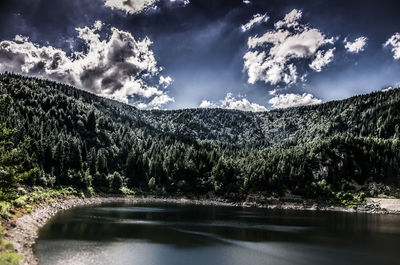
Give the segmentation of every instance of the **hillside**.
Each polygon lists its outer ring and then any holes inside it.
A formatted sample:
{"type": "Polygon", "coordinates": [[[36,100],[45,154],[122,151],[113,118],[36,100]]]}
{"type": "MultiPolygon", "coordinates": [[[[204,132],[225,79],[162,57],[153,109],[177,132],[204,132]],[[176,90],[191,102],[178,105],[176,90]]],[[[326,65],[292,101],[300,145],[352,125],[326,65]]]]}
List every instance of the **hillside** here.
{"type": "Polygon", "coordinates": [[[191,109],[167,111],[151,111],[143,112],[143,121],[165,132],[172,132],[179,135],[189,136],[195,139],[201,139],[218,140],[240,145],[250,145],[258,147],[262,147],[280,144],[292,146],[326,138],[334,135],[349,136],[368,136],[386,139],[392,138],[395,131],[395,127],[400,121],[400,90],[394,90],[385,92],[377,92],[365,95],[356,96],[342,101],[334,101],[319,105],[274,110],[260,113],[245,112],[232,110],[212,109],[191,109]]]}
{"type": "Polygon", "coordinates": [[[72,185],[83,190],[113,192],[132,190],[154,190],[160,192],[185,192],[204,193],[211,192],[222,195],[234,194],[238,196],[259,192],[267,195],[291,193],[312,198],[324,198],[339,197],[348,192],[352,194],[390,191],[385,185],[398,187],[400,180],[400,150],[399,146],[400,90],[396,89],[385,92],[377,92],[319,105],[256,113],[218,109],[196,109],[165,111],[156,110],[146,111],[85,92],[63,84],[5,73],[0,76],[0,90],[4,107],[0,121],[6,128],[15,129],[11,137],[13,144],[2,149],[3,157],[23,143],[24,156],[14,163],[23,165],[19,170],[9,171],[5,162],[0,162],[4,175],[11,175],[18,172],[23,175],[17,182],[33,185],[53,186],[72,185]]]}

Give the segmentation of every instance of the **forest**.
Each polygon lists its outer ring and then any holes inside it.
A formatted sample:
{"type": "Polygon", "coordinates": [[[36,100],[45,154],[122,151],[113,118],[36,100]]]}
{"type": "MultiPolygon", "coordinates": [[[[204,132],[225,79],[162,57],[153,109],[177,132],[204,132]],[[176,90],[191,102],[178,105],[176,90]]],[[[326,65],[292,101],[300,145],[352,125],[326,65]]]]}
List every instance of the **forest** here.
{"type": "Polygon", "coordinates": [[[339,101],[334,101],[318,105],[274,110],[258,113],[219,109],[143,110],[89,93],[64,84],[36,78],[6,73],[0,75],[0,188],[2,196],[20,185],[50,187],[73,187],[88,193],[132,194],[150,192],[161,194],[209,194],[240,199],[250,194],[261,194],[265,196],[284,196],[288,194],[319,200],[345,199],[348,194],[367,196],[376,193],[389,193],[400,186],[400,127],[400,90],[396,89],[357,96],[339,101]]]}

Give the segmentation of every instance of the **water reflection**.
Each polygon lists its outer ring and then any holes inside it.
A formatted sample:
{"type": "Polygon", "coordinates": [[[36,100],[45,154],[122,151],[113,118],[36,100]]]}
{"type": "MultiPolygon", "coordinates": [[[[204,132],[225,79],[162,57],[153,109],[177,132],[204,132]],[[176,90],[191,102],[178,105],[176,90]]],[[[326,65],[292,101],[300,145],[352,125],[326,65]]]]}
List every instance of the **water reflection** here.
{"type": "Polygon", "coordinates": [[[391,264],[397,264],[400,257],[397,248],[400,242],[400,216],[390,215],[373,215],[333,212],[283,211],[260,209],[175,205],[171,204],[151,205],[119,205],[95,207],[86,207],[73,209],[59,214],[48,223],[40,232],[36,248],[41,264],[212,264],[391,264]]]}

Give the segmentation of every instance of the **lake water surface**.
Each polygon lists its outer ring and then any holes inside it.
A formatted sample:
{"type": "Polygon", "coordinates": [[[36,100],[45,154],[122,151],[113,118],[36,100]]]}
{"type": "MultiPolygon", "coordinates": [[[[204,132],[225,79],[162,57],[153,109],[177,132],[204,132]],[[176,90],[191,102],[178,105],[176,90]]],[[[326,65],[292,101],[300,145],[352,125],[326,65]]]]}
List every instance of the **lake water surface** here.
{"type": "Polygon", "coordinates": [[[271,264],[275,265],[312,264],[380,264],[385,265],[400,264],[400,215],[380,215],[353,213],[273,210],[245,208],[166,204],[114,204],[100,206],[75,208],[58,214],[47,223],[40,231],[35,250],[41,264],[63,264],[80,265],[101,264],[108,265],[115,264],[152,265],[239,265],[271,264]]]}

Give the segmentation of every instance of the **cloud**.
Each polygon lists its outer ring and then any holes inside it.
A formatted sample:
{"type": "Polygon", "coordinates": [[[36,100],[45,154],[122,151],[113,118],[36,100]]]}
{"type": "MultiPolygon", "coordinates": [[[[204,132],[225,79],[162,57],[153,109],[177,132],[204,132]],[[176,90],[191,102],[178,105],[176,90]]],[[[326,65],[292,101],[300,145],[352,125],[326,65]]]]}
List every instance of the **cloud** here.
{"type": "Polygon", "coordinates": [[[165,94],[164,94],[157,96],[153,99],[152,100],[149,104],[149,106],[154,107],[159,107],[166,104],[170,102],[174,102],[174,99],[169,96],[165,94]]]}
{"type": "Polygon", "coordinates": [[[175,3],[175,2],[178,3],[183,3],[184,6],[188,5],[189,3],[190,5],[190,0],[170,0],[170,2],[175,3]]]}
{"type": "Polygon", "coordinates": [[[353,53],[358,53],[362,51],[364,51],[364,49],[368,39],[365,37],[360,37],[356,39],[352,42],[346,40],[348,39],[346,37],[344,41],[345,45],[344,46],[347,51],[353,53]]]}
{"type": "Polygon", "coordinates": [[[329,64],[332,60],[334,56],[333,52],[334,52],[336,48],[332,48],[324,52],[320,50],[317,52],[316,56],[312,62],[309,66],[312,69],[317,72],[321,72],[323,67],[329,64]]]}
{"type": "MultiPolygon", "coordinates": [[[[309,64],[316,67],[319,57],[323,57],[322,52],[322,48],[327,45],[332,45],[334,42],[334,38],[328,38],[319,30],[308,26],[301,23],[302,11],[294,9],[281,20],[275,23],[275,28],[261,36],[248,37],[248,51],[244,56],[244,68],[248,74],[248,83],[253,84],[258,81],[262,81],[274,85],[283,84],[288,85],[296,83],[299,75],[298,70],[295,64],[302,60],[318,60],[313,64],[309,64]]],[[[333,50],[324,53],[326,62],[329,56],[334,53],[333,50]]],[[[331,56],[329,61],[333,60],[331,56]]]]}
{"type": "Polygon", "coordinates": [[[159,81],[159,86],[160,84],[163,88],[167,88],[173,83],[173,79],[169,76],[165,77],[161,75],[159,81]]]}
{"type": "Polygon", "coordinates": [[[384,45],[384,47],[386,47],[391,46],[391,50],[393,53],[393,58],[396,60],[400,59],[400,33],[397,32],[388,39],[384,45]]]}
{"type": "Polygon", "coordinates": [[[148,108],[148,105],[144,103],[140,103],[135,106],[140,109],[144,109],[148,108]]]}
{"type": "Polygon", "coordinates": [[[308,105],[321,104],[322,100],[313,97],[313,95],[304,93],[302,95],[289,93],[290,94],[282,94],[274,97],[269,100],[268,103],[271,104],[273,108],[282,108],[295,107],[299,106],[308,105]]]}
{"type": "Polygon", "coordinates": [[[14,38],[15,41],[18,42],[27,42],[29,39],[29,37],[20,35],[16,35],[14,38]]]}
{"type": "Polygon", "coordinates": [[[385,92],[386,92],[390,91],[394,89],[392,86],[387,86],[389,87],[384,88],[380,91],[385,92]]]}
{"type": "Polygon", "coordinates": [[[201,108],[216,108],[217,106],[217,105],[207,100],[202,100],[201,104],[198,106],[201,108]]]}
{"type": "MultiPolygon", "coordinates": [[[[159,10],[159,8],[156,3],[162,0],[104,0],[106,6],[114,10],[115,9],[123,11],[127,14],[137,14],[143,12],[155,12],[159,10]]],[[[167,7],[172,7],[178,4],[181,6],[186,6],[190,4],[190,0],[163,0],[167,7]]]]}
{"type": "Polygon", "coordinates": [[[266,110],[268,109],[263,106],[256,103],[252,103],[245,98],[241,97],[242,98],[235,98],[232,93],[227,93],[226,97],[222,100],[220,100],[220,104],[216,104],[211,102],[207,100],[203,100],[199,106],[201,108],[215,108],[234,109],[238,110],[247,111],[257,112],[268,111],[266,110]]]}
{"type": "Polygon", "coordinates": [[[289,28],[297,28],[301,25],[300,22],[299,22],[302,17],[302,12],[301,10],[293,9],[292,11],[285,15],[284,19],[279,21],[275,23],[275,27],[276,29],[289,28]]]}
{"type": "Polygon", "coordinates": [[[253,16],[246,24],[242,25],[241,24],[241,28],[242,32],[245,32],[249,30],[256,25],[261,23],[263,22],[267,22],[269,19],[269,15],[268,17],[267,13],[266,13],[262,15],[258,13],[258,14],[253,15],[253,16]]]}
{"type": "Polygon", "coordinates": [[[121,10],[129,14],[134,14],[139,13],[153,5],[157,0],[105,0],[105,6],[109,7],[112,9],[116,9],[121,10]]]}
{"type": "Polygon", "coordinates": [[[101,41],[99,33],[103,25],[99,20],[91,27],[77,28],[78,36],[86,44],[86,52],[76,52],[69,56],[62,50],[51,46],[40,46],[25,39],[21,39],[17,42],[7,40],[0,42],[0,71],[9,71],[34,76],[38,76],[70,84],[97,94],[127,103],[139,104],[142,100],[151,101],[157,98],[152,105],[156,107],[156,103],[169,102],[164,98],[160,100],[166,92],[158,86],[171,82],[170,78],[158,78],[162,68],[157,66],[157,62],[151,49],[152,41],[147,37],[141,40],[137,40],[128,32],[113,28],[108,39],[101,41]],[[159,80],[163,80],[161,85],[159,80]]]}

